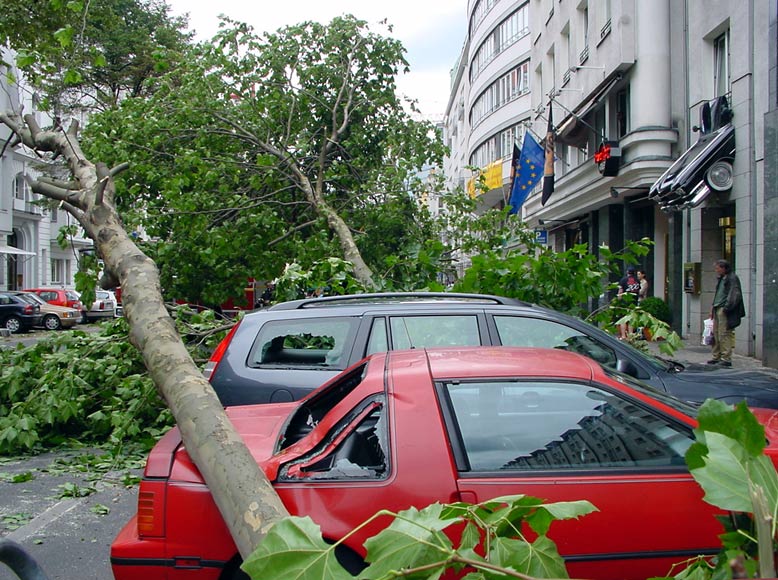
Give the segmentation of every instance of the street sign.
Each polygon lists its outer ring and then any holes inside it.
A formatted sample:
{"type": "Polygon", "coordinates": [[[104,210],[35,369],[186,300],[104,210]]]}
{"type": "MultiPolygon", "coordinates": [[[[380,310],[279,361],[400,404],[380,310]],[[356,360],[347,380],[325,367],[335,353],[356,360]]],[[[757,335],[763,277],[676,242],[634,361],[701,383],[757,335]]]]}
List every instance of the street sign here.
{"type": "Polygon", "coordinates": [[[541,244],[547,244],[548,242],[548,234],[547,230],[543,229],[535,229],[536,241],[537,242],[541,244]]]}

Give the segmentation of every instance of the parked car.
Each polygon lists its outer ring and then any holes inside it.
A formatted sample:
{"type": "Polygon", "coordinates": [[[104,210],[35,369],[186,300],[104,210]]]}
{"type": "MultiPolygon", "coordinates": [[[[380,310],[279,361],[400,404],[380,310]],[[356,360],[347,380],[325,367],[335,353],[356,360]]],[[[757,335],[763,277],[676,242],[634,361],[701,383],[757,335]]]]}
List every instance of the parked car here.
{"type": "Polygon", "coordinates": [[[11,293],[40,307],[41,317],[41,322],[37,325],[48,330],[58,330],[64,328],[70,328],[76,325],[80,321],[81,313],[75,309],[51,304],[42,299],[40,296],[32,292],[14,291],[11,293]]]}
{"type": "Polygon", "coordinates": [[[45,287],[43,288],[24,289],[25,292],[31,292],[35,293],[48,303],[71,308],[78,310],[81,314],[81,322],[86,321],[86,310],[80,299],[78,293],[73,290],[61,288],[55,288],[45,287]]]}
{"type": "MultiPolygon", "coordinates": [[[[398,350],[374,355],[347,370],[299,402],[227,408],[228,415],[291,514],[309,516],[320,526],[326,541],[337,542],[356,529],[339,548],[342,560],[358,571],[368,531],[357,527],[381,508],[395,511],[442,502],[480,502],[508,494],[527,494],[553,502],[587,499],[600,510],[580,519],[554,523],[549,534],[566,560],[571,578],[635,580],[667,575],[671,565],[697,555],[717,553],[723,528],[687,468],[683,455],[694,441],[696,408],[580,355],[560,350],[493,347],[398,350]]],[[[174,428],[151,450],[139,490],[139,514],[132,518],[111,545],[111,559],[115,580],[128,580],[142,574],[145,579],[184,578],[169,572],[185,562],[189,579],[241,579],[237,550],[204,481],[174,428]]],[[[767,427],[768,454],[776,461],[778,432],[767,427]]],[[[765,423],[773,411],[755,411],[765,423]]]]}
{"type": "Polygon", "coordinates": [[[355,362],[372,353],[388,350],[442,346],[501,345],[564,349],[586,355],[609,368],[620,371],[684,400],[698,402],[713,398],[732,403],[742,400],[755,407],[778,408],[778,378],[758,370],[726,369],[703,365],[686,364],[645,354],[613,336],[579,319],[513,299],[489,295],[445,293],[396,293],[328,297],[283,303],[246,315],[215,350],[204,371],[224,406],[297,400],[355,362]]]}
{"type": "Polygon", "coordinates": [[[116,317],[117,302],[113,293],[105,290],[97,290],[95,293],[95,299],[90,308],[86,313],[86,319],[90,322],[116,317]]]}
{"type": "Polygon", "coordinates": [[[41,318],[40,307],[8,292],[0,292],[0,327],[4,328],[13,333],[17,333],[29,330],[31,328],[40,324],[41,318]]]}

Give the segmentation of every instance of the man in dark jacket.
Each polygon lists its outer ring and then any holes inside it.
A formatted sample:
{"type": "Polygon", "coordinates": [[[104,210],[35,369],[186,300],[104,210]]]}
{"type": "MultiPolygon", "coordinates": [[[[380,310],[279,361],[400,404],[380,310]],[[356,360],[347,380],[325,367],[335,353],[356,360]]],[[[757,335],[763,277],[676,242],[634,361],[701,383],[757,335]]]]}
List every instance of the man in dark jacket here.
{"type": "Polygon", "coordinates": [[[713,322],[714,343],[712,347],[712,359],[707,363],[728,367],[732,366],[731,359],[735,344],[735,328],[740,325],[741,320],[745,315],[745,311],[740,280],[732,270],[728,261],[721,259],[714,262],[714,268],[718,277],[718,280],[712,306],[711,315],[713,322]]]}

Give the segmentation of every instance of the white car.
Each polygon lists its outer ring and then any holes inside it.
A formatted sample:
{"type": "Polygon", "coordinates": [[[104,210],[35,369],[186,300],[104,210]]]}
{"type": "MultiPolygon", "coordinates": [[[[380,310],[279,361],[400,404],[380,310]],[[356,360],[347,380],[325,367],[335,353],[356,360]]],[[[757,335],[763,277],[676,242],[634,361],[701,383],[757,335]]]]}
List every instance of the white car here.
{"type": "Polygon", "coordinates": [[[116,317],[117,301],[113,292],[104,290],[97,290],[95,294],[96,298],[90,308],[86,313],[87,322],[92,322],[103,319],[116,317]]]}

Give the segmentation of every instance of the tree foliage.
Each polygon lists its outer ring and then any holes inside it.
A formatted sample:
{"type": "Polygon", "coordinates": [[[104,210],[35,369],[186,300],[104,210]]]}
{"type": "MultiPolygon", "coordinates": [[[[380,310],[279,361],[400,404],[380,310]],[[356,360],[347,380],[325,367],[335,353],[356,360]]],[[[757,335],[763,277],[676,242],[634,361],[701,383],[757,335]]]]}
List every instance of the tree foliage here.
{"type": "Polygon", "coordinates": [[[604,245],[598,248],[598,255],[592,254],[587,244],[578,244],[565,251],[556,251],[549,246],[536,243],[525,235],[520,248],[503,249],[486,251],[472,258],[472,267],[467,270],[464,277],[455,284],[455,291],[480,292],[508,296],[579,316],[587,316],[590,310],[589,303],[615,286],[609,280],[614,274],[619,272],[624,262],[633,263],[638,257],[648,253],[652,243],[646,239],[636,242],[628,241],[625,250],[614,252],[604,245]]]}
{"type": "Polygon", "coordinates": [[[748,578],[774,578],[776,573],[775,562],[778,522],[778,475],[773,459],[765,454],[765,428],[743,402],[734,407],[710,398],[700,408],[698,417],[699,425],[695,432],[696,441],[686,452],[686,461],[692,475],[705,493],[704,500],[714,506],[732,513],[732,517],[719,517],[727,532],[719,536],[722,542],[722,551],[713,558],[706,557],[679,563],[680,570],[672,578],[676,580],[711,580],[737,577],[748,578]]]}
{"type": "MultiPolygon", "coordinates": [[[[32,346],[13,349],[0,349],[0,392],[0,454],[14,454],[75,441],[81,444],[108,445],[117,449],[127,445],[149,449],[172,424],[172,418],[149,376],[139,353],[129,343],[127,321],[122,318],[103,323],[98,332],[86,332],[77,328],[67,332],[59,332],[39,340],[32,346]]],[[[210,311],[198,313],[184,307],[177,307],[174,314],[179,333],[187,340],[187,344],[195,359],[204,360],[229,328],[210,311]]]]}
{"type": "Polygon", "coordinates": [[[16,0],[4,0],[0,18],[0,43],[16,50],[16,64],[40,93],[42,106],[59,115],[79,110],[114,108],[122,97],[146,97],[155,89],[155,78],[178,61],[191,36],[184,31],[186,19],[169,16],[169,6],[162,0],[43,0],[32,2],[16,0]]]}
{"type": "Polygon", "coordinates": [[[158,91],[148,99],[127,99],[119,109],[95,117],[89,127],[87,152],[113,162],[130,160],[130,169],[122,176],[125,193],[118,200],[126,224],[141,225],[154,242],[146,247],[160,264],[165,289],[179,297],[215,304],[238,294],[248,276],[268,280],[282,272],[286,263],[296,261],[306,266],[333,255],[354,263],[354,275],[366,286],[381,287],[384,278],[397,283],[405,272],[390,256],[406,256],[408,263],[436,234],[426,211],[416,202],[423,190],[441,184],[421,171],[441,161],[442,149],[438,135],[428,123],[412,120],[395,92],[395,76],[407,67],[400,42],[371,32],[364,22],[343,16],[326,25],[308,22],[259,37],[246,25],[232,22],[211,42],[194,47],[182,66],[165,77],[158,91]]]}
{"type": "MultiPolygon", "coordinates": [[[[382,580],[401,577],[412,578],[438,578],[446,571],[473,570],[465,577],[472,580],[488,578],[568,578],[567,570],[555,544],[547,535],[553,521],[578,518],[597,510],[589,501],[546,503],[541,499],[524,495],[497,497],[474,505],[463,502],[449,504],[433,504],[422,509],[413,508],[397,513],[381,510],[351,533],[379,521],[386,527],[365,542],[367,567],[359,573],[359,578],[382,580]],[[529,528],[536,537],[531,538],[524,528],[529,528]],[[445,533],[458,527],[461,531],[445,533]]],[[[274,525],[266,539],[244,564],[243,568],[251,578],[290,577],[307,580],[346,580],[354,577],[341,567],[335,556],[336,545],[325,543],[318,526],[307,517],[289,517],[274,525]]]]}

